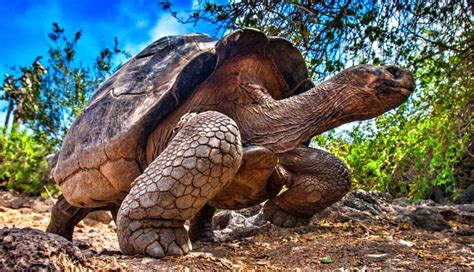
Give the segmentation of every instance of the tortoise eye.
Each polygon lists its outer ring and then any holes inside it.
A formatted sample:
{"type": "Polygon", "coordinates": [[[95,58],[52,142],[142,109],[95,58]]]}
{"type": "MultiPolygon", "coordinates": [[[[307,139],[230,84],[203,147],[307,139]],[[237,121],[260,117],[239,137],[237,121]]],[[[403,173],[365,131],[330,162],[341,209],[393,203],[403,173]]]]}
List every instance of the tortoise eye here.
{"type": "Polygon", "coordinates": [[[402,73],[401,69],[395,66],[389,66],[386,68],[389,73],[393,75],[394,79],[398,79],[402,77],[402,73]]]}

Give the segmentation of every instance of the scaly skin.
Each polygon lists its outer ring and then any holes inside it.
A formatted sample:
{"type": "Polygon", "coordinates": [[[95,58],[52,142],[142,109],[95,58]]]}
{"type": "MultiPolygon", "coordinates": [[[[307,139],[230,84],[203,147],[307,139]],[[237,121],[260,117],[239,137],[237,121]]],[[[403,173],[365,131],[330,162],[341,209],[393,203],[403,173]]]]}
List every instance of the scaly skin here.
{"type": "Polygon", "coordinates": [[[270,184],[269,179],[274,172],[278,162],[278,156],[265,147],[259,146],[243,147],[243,155],[241,165],[232,183],[227,186],[217,193],[215,197],[207,203],[211,206],[220,209],[239,209],[249,207],[261,203],[270,198],[276,196],[281,189],[283,184],[279,186],[273,182],[270,184]],[[268,186],[270,185],[277,185],[275,186],[268,186]]]}
{"type": "Polygon", "coordinates": [[[214,195],[231,181],[240,166],[242,155],[242,147],[238,128],[234,121],[221,113],[211,111],[198,114],[188,119],[166,148],[133,183],[131,191],[124,200],[118,214],[118,238],[121,251],[125,254],[141,254],[159,258],[168,255],[180,255],[185,254],[191,250],[191,244],[184,226],[184,221],[192,219],[214,195]]]}
{"type": "Polygon", "coordinates": [[[309,220],[315,213],[324,209],[340,199],[348,192],[351,186],[351,176],[349,171],[343,162],[331,154],[321,150],[301,146],[293,150],[285,153],[280,158],[280,162],[283,167],[285,173],[283,174],[288,190],[274,198],[267,201],[264,207],[264,218],[281,227],[292,227],[308,224],[309,220]]]}

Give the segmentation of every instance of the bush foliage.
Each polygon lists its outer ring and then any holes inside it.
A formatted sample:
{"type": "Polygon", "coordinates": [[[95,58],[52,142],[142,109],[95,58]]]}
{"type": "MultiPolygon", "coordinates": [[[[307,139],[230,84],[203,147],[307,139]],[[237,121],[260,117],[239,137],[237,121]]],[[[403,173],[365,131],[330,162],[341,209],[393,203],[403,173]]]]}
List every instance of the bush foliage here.
{"type": "Polygon", "coordinates": [[[46,159],[48,154],[48,150],[42,142],[25,130],[9,133],[8,137],[4,134],[0,135],[0,187],[7,190],[25,193],[36,194],[43,191],[45,186],[49,186],[49,189],[54,190],[54,185],[45,183],[46,178],[43,175],[47,174],[48,166],[46,159]]]}

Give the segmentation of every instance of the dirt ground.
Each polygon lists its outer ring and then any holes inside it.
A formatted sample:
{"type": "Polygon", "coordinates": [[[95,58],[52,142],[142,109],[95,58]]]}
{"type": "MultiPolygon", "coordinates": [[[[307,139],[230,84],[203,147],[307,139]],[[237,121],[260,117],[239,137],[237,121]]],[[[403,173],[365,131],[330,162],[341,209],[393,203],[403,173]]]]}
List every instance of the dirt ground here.
{"type": "MultiPolygon", "coordinates": [[[[397,269],[410,270],[441,270],[450,269],[472,271],[474,267],[474,237],[461,235],[454,231],[432,232],[414,228],[408,224],[365,225],[359,222],[333,223],[322,221],[318,224],[294,229],[283,229],[268,224],[263,226],[255,236],[232,242],[212,244],[200,243],[193,245],[193,252],[183,257],[167,257],[161,260],[138,256],[122,256],[119,251],[114,222],[106,224],[93,220],[87,219],[76,227],[74,244],[79,247],[86,258],[87,266],[79,267],[70,264],[68,268],[78,270],[152,270],[161,269],[184,270],[249,270],[327,269],[332,270],[344,268],[359,270],[374,269],[393,270],[397,269]]],[[[28,227],[45,230],[49,220],[49,212],[43,208],[41,212],[31,208],[22,208],[16,209],[0,206],[0,228],[6,227],[10,228],[14,227],[21,228],[28,227]]]]}

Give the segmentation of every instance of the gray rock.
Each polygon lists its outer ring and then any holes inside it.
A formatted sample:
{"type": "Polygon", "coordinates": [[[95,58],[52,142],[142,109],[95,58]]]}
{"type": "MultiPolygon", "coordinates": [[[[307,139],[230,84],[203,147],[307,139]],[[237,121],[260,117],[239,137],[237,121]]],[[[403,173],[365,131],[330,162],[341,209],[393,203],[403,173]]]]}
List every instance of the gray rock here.
{"type": "Polygon", "coordinates": [[[401,197],[396,199],[392,202],[393,205],[397,205],[402,207],[406,207],[411,205],[411,203],[409,199],[405,197],[401,197]]]}
{"type": "Polygon", "coordinates": [[[416,202],[416,205],[419,206],[435,206],[436,204],[433,200],[429,199],[422,199],[424,200],[420,200],[416,202]]]}
{"type": "MultiPolygon", "coordinates": [[[[112,215],[107,211],[100,210],[98,211],[94,211],[90,213],[86,216],[86,219],[92,220],[98,222],[100,222],[104,224],[109,224],[113,219],[112,215]]],[[[84,224],[89,225],[94,225],[94,223],[87,222],[84,224]]]]}
{"type": "Polygon", "coordinates": [[[459,204],[474,204],[474,184],[472,184],[466,188],[461,194],[460,197],[457,202],[459,204]]]}
{"type": "Polygon", "coordinates": [[[351,192],[344,197],[341,201],[345,206],[353,208],[359,211],[366,211],[373,215],[378,215],[382,212],[386,212],[390,211],[390,203],[394,200],[389,195],[381,192],[375,191],[369,191],[369,192],[359,189],[351,192]]]}
{"type": "Polygon", "coordinates": [[[39,199],[35,199],[31,205],[31,209],[36,212],[39,213],[47,213],[51,211],[52,205],[47,203],[46,202],[39,199]]]}
{"type": "Polygon", "coordinates": [[[228,210],[217,213],[213,218],[213,230],[221,230],[226,228],[232,222],[242,221],[244,218],[254,225],[261,225],[266,222],[263,218],[263,212],[262,210],[263,204],[259,204],[248,208],[232,211],[228,210]]]}
{"type": "Polygon", "coordinates": [[[323,211],[315,215],[312,221],[316,224],[316,222],[322,219],[335,222],[359,221],[370,224],[380,220],[388,220],[388,214],[393,213],[394,211],[391,205],[393,198],[388,194],[376,191],[369,191],[369,192],[359,189],[357,189],[349,193],[338,202],[329,207],[323,211]]]}
{"type": "Polygon", "coordinates": [[[329,207],[323,211],[315,215],[312,221],[316,225],[319,220],[323,219],[332,222],[349,222],[347,221],[362,222],[367,224],[380,223],[408,223],[420,228],[436,231],[446,230],[451,228],[448,221],[454,221],[463,224],[474,225],[474,204],[458,205],[439,205],[431,200],[420,200],[416,206],[412,205],[409,200],[405,197],[394,199],[387,194],[375,191],[356,190],[347,194],[343,199],[329,207]]]}
{"type": "MultiPolygon", "coordinates": [[[[331,222],[362,222],[366,224],[409,223],[416,227],[434,231],[440,231],[452,229],[448,221],[453,221],[472,226],[474,222],[474,204],[456,205],[438,205],[432,201],[419,201],[417,205],[412,205],[408,199],[404,197],[396,199],[385,193],[374,191],[355,190],[349,193],[339,201],[321,212],[315,215],[312,220],[312,225],[317,225],[321,219],[331,222]]],[[[229,241],[241,239],[245,237],[252,236],[270,226],[263,218],[262,205],[257,205],[250,208],[237,211],[223,211],[216,214],[213,219],[213,226],[216,231],[216,236],[222,241],[229,241]]],[[[468,232],[469,226],[464,226],[462,231],[457,234],[464,235],[468,232]]]]}
{"type": "Polygon", "coordinates": [[[438,206],[436,207],[445,220],[451,221],[455,221],[462,224],[467,224],[473,226],[474,226],[474,204],[465,204],[461,205],[448,205],[438,206]]]}
{"type": "Polygon", "coordinates": [[[213,227],[215,231],[215,234],[218,239],[223,242],[238,240],[247,237],[255,235],[255,234],[260,231],[264,229],[260,228],[267,223],[266,222],[263,217],[263,213],[260,208],[260,211],[254,215],[249,217],[245,217],[245,216],[236,211],[223,211],[216,214],[213,219],[213,227]]]}
{"type": "Polygon", "coordinates": [[[472,203],[470,204],[458,205],[458,208],[460,212],[458,216],[459,220],[460,223],[469,224],[467,225],[474,226],[474,203],[472,203]]]}
{"type": "Polygon", "coordinates": [[[264,220],[263,210],[259,209],[261,210],[256,214],[248,218],[249,223],[256,226],[261,226],[265,224],[266,222],[265,218],[264,220]]]}
{"type": "Polygon", "coordinates": [[[451,227],[438,210],[435,208],[427,206],[418,206],[409,216],[411,220],[413,225],[420,228],[436,231],[440,231],[452,228],[451,227]]]}
{"type": "Polygon", "coordinates": [[[31,207],[33,200],[32,202],[31,198],[19,196],[14,196],[11,201],[7,204],[8,206],[6,207],[9,207],[13,209],[27,208],[31,207]]]}
{"type": "Polygon", "coordinates": [[[8,192],[0,192],[0,206],[13,209],[30,208],[35,212],[42,213],[49,212],[53,203],[53,199],[46,199],[39,197],[27,197],[20,195],[15,194],[8,192]]]}
{"type": "Polygon", "coordinates": [[[228,226],[232,215],[231,211],[227,210],[223,211],[216,213],[212,219],[212,225],[214,230],[220,230],[224,229],[228,226]]]}
{"type": "Polygon", "coordinates": [[[15,197],[14,195],[8,192],[0,192],[0,206],[3,207],[11,208],[10,205],[10,204],[13,200],[15,197]]]}
{"type": "Polygon", "coordinates": [[[248,208],[237,210],[236,212],[246,217],[250,217],[256,215],[260,212],[261,212],[262,208],[263,208],[263,204],[259,204],[248,208]]]}
{"type": "Polygon", "coordinates": [[[0,230],[0,271],[20,271],[31,270],[35,271],[39,270],[46,271],[83,270],[88,268],[82,255],[79,249],[63,237],[38,230],[29,228],[22,229],[14,228],[4,228],[0,230]]]}

